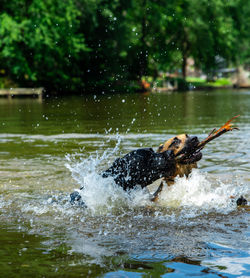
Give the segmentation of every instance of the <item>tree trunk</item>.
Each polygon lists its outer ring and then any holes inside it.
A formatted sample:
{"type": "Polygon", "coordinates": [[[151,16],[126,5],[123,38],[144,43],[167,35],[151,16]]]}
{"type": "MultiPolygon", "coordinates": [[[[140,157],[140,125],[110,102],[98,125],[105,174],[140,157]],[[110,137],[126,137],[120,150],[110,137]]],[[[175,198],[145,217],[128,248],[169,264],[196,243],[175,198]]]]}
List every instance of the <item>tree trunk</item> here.
{"type": "Polygon", "coordinates": [[[184,80],[186,79],[187,71],[187,58],[188,58],[186,53],[183,53],[182,57],[183,56],[182,60],[183,58],[182,63],[182,76],[184,80]]]}
{"type": "Polygon", "coordinates": [[[182,76],[184,80],[186,79],[187,71],[187,61],[189,53],[190,48],[188,47],[190,46],[188,40],[188,31],[185,27],[183,30],[183,34],[182,51],[182,76]]]}
{"type": "Polygon", "coordinates": [[[141,52],[139,56],[139,62],[140,68],[139,72],[140,78],[140,80],[142,76],[146,75],[147,65],[147,55],[146,38],[146,8],[147,0],[143,0],[142,3],[142,24],[141,45],[141,52]]]}

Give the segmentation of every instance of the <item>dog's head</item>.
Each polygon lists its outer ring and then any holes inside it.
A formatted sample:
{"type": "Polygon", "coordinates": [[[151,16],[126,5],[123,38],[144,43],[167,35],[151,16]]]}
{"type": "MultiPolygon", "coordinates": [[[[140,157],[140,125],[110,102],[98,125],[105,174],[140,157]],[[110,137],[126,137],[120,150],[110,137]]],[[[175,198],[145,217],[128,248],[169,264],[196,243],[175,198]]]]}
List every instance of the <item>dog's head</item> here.
{"type": "Polygon", "coordinates": [[[169,185],[173,184],[175,176],[181,176],[179,177],[187,176],[191,173],[192,169],[197,167],[197,163],[196,162],[200,160],[202,157],[202,155],[200,151],[194,151],[196,150],[199,143],[198,137],[194,136],[189,136],[186,134],[181,134],[179,135],[174,137],[168,140],[163,144],[159,146],[157,152],[163,152],[168,150],[172,150],[175,156],[176,157],[182,154],[185,154],[186,159],[181,161],[176,162],[176,168],[175,172],[172,176],[168,177],[165,177],[166,180],[168,184],[169,185]]]}
{"type": "Polygon", "coordinates": [[[180,134],[180,135],[173,137],[165,142],[164,144],[160,145],[157,151],[158,152],[163,152],[167,150],[171,150],[175,153],[174,154],[176,157],[182,154],[185,154],[187,158],[180,163],[182,164],[190,164],[194,163],[198,161],[202,158],[202,156],[201,152],[195,152],[196,149],[199,143],[198,137],[194,136],[190,136],[186,134],[180,134]]]}

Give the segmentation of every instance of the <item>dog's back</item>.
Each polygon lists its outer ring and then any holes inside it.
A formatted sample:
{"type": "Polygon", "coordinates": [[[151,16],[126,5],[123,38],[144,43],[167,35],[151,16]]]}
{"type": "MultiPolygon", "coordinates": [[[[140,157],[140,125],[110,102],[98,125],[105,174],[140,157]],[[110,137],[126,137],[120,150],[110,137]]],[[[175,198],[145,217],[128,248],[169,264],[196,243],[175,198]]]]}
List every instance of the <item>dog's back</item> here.
{"type": "Polygon", "coordinates": [[[115,182],[126,190],[133,188],[137,185],[141,186],[143,188],[160,178],[166,176],[173,175],[175,171],[175,167],[174,156],[172,151],[168,151],[160,153],[154,152],[152,148],[146,148],[142,149],[138,149],[129,153],[123,157],[116,159],[112,166],[102,173],[102,177],[106,178],[110,176],[114,178],[115,182]]]}

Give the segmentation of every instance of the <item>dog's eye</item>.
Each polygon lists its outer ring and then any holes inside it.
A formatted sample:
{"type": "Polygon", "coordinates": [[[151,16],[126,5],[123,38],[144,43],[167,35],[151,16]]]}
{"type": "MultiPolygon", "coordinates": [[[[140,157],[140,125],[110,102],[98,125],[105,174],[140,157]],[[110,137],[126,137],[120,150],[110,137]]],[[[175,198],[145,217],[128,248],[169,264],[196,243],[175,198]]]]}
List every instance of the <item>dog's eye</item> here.
{"type": "Polygon", "coordinates": [[[173,139],[174,144],[175,143],[180,143],[181,140],[176,137],[173,139]]]}
{"type": "Polygon", "coordinates": [[[169,148],[178,144],[182,141],[180,140],[176,137],[175,137],[169,147],[169,148]]]}

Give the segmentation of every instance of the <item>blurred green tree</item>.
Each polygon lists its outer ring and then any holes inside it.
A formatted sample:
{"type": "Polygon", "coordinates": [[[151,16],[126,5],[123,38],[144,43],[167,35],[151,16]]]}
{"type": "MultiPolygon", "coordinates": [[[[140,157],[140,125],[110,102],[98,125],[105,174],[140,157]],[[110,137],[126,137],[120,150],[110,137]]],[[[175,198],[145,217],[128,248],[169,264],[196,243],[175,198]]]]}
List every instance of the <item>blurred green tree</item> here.
{"type": "Polygon", "coordinates": [[[190,56],[195,60],[195,65],[208,74],[215,71],[218,66],[218,61],[224,61],[226,65],[234,65],[250,63],[249,44],[250,36],[249,32],[250,0],[178,0],[115,0],[111,1],[103,0],[49,0],[45,1],[37,0],[1,0],[2,6],[0,17],[0,69],[9,77],[21,86],[41,86],[56,91],[72,91],[76,92],[89,91],[111,90],[115,83],[122,91],[127,85],[129,80],[139,80],[145,75],[156,77],[160,71],[181,72],[183,77],[186,77],[187,60],[190,56]]]}
{"type": "Polygon", "coordinates": [[[85,43],[83,34],[79,33],[79,22],[78,17],[80,13],[72,0],[64,0],[66,1],[55,0],[39,1],[41,0],[12,1],[4,0],[2,6],[2,12],[0,15],[0,60],[1,66],[11,78],[22,86],[43,86],[52,90],[64,89],[73,90],[80,88],[84,85],[81,79],[81,69],[78,60],[86,54],[89,50],[85,43]]]}

